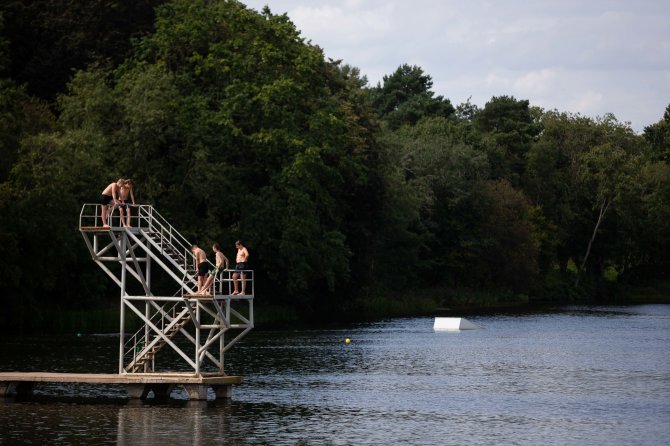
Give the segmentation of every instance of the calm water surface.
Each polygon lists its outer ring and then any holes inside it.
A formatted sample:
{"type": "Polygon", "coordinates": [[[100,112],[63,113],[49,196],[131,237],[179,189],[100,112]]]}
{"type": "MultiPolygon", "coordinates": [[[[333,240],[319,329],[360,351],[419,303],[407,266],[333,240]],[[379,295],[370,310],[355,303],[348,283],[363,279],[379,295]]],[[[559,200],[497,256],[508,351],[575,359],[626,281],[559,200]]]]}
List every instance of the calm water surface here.
{"type": "MultiPolygon", "coordinates": [[[[625,307],[570,307],[542,314],[473,316],[468,318],[484,329],[458,332],[433,332],[433,318],[395,319],[338,329],[267,331],[255,330],[226,356],[227,373],[244,375],[245,383],[234,388],[232,401],[146,403],[128,400],[122,387],[43,384],[36,387],[34,396],[26,399],[0,398],[0,444],[207,445],[211,444],[330,445],[403,444],[429,445],[498,444],[561,445],[670,445],[670,306],[648,305],[625,307]]],[[[0,370],[116,372],[118,337],[109,336],[0,338],[0,370]]],[[[184,397],[176,390],[173,397],[184,397]]]]}

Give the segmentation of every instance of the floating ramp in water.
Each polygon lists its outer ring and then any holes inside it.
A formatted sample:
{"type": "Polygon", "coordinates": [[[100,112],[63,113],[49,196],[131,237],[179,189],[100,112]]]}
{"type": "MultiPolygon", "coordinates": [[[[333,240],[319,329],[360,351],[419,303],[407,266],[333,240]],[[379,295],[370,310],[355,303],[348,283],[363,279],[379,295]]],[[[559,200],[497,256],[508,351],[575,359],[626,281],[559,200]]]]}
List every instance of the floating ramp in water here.
{"type": "Polygon", "coordinates": [[[436,317],[434,324],[434,330],[439,331],[454,331],[461,330],[480,329],[481,327],[471,322],[464,318],[454,317],[436,317]]]}

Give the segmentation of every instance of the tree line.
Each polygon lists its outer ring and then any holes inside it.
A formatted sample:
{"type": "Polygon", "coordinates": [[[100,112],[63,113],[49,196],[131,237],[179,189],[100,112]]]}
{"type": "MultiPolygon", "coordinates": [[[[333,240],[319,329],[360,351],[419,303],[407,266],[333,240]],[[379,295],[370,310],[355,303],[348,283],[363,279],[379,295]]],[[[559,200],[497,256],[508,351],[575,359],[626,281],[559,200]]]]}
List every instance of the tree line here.
{"type": "Polygon", "coordinates": [[[260,304],[295,307],[305,317],[324,317],[356,311],[380,296],[409,300],[423,292],[446,304],[475,303],[478,295],[500,296],[511,301],[611,298],[627,286],[667,279],[670,261],[670,107],[640,135],[611,115],[595,118],[532,106],[528,101],[504,95],[492,97],[482,108],[468,102],[456,105],[432,92],[432,78],[419,67],[402,64],[374,87],[355,67],[325,58],[321,48],[305,40],[287,16],[273,14],[267,7],[258,13],[236,1],[148,0],[128,3],[96,0],[76,9],[66,0],[4,3],[0,8],[0,294],[4,301],[3,328],[35,328],[52,309],[93,308],[117,302],[118,292],[92,261],[76,228],[82,203],[95,202],[104,185],[121,176],[134,179],[137,202],[152,204],[189,239],[204,246],[215,241],[225,247],[242,238],[251,251],[260,304]]]}

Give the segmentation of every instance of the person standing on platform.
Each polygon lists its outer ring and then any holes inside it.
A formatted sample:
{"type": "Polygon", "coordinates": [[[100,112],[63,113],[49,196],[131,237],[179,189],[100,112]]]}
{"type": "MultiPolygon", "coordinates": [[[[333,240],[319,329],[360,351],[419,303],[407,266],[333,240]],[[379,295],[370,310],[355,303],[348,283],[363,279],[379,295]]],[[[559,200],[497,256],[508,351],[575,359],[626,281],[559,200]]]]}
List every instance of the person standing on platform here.
{"type": "Polygon", "coordinates": [[[126,179],[123,186],[120,188],[119,195],[119,200],[120,202],[119,207],[121,219],[122,226],[130,227],[131,212],[130,205],[135,206],[135,201],[133,191],[133,184],[131,179],[126,179]],[[125,212],[125,223],[124,220],[124,210],[125,212]],[[130,197],[130,203],[127,201],[130,197]]]}
{"type": "Polygon", "coordinates": [[[212,250],[214,251],[216,260],[216,265],[214,269],[210,272],[208,277],[204,284],[202,289],[199,294],[206,294],[218,274],[225,269],[228,269],[229,265],[229,261],[227,257],[222,252],[218,243],[213,243],[212,250]]]}
{"type": "Polygon", "coordinates": [[[237,249],[235,273],[234,273],[232,278],[234,289],[232,295],[245,295],[246,291],[245,270],[248,270],[247,264],[249,256],[249,252],[239,239],[235,244],[237,249]],[[238,278],[241,278],[241,293],[238,289],[238,278]]]}
{"type": "Polygon", "coordinates": [[[198,289],[196,295],[202,291],[205,280],[208,273],[208,268],[207,259],[205,251],[198,247],[197,244],[193,244],[191,250],[194,255],[194,263],[195,269],[197,273],[198,289]]]}
{"type": "Polygon", "coordinates": [[[99,199],[101,204],[101,210],[102,228],[109,228],[109,225],[107,223],[109,202],[113,203],[113,206],[117,204],[117,200],[120,192],[120,188],[124,185],[124,179],[120,179],[116,182],[110,183],[102,192],[99,199]]]}

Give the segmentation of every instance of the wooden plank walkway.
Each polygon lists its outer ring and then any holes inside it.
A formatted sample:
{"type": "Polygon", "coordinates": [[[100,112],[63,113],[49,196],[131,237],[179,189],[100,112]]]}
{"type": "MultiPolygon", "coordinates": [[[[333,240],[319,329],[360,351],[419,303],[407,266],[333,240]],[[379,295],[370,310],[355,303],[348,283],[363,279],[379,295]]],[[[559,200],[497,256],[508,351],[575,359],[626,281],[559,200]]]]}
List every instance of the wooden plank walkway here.
{"type": "Polygon", "coordinates": [[[6,396],[14,393],[23,394],[30,393],[35,382],[63,383],[110,384],[120,384],[125,386],[131,398],[138,398],[145,399],[151,390],[156,397],[167,397],[174,386],[182,384],[189,394],[190,399],[207,400],[207,388],[212,387],[217,397],[231,398],[232,392],[231,385],[242,383],[242,377],[216,374],[203,374],[199,376],[184,373],[103,374],[73,373],[32,372],[0,372],[0,396],[6,396]]]}
{"type": "Polygon", "coordinates": [[[44,382],[58,382],[110,384],[166,383],[179,384],[239,384],[243,381],[241,376],[215,375],[208,375],[196,376],[192,374],[172,373],[157,373],[153,374],[149,373],[133,374],[98,374],[74,373],[29,372],[0,372],[0,381],[8,381],[17,382],[21,381],[44,382]]]}

